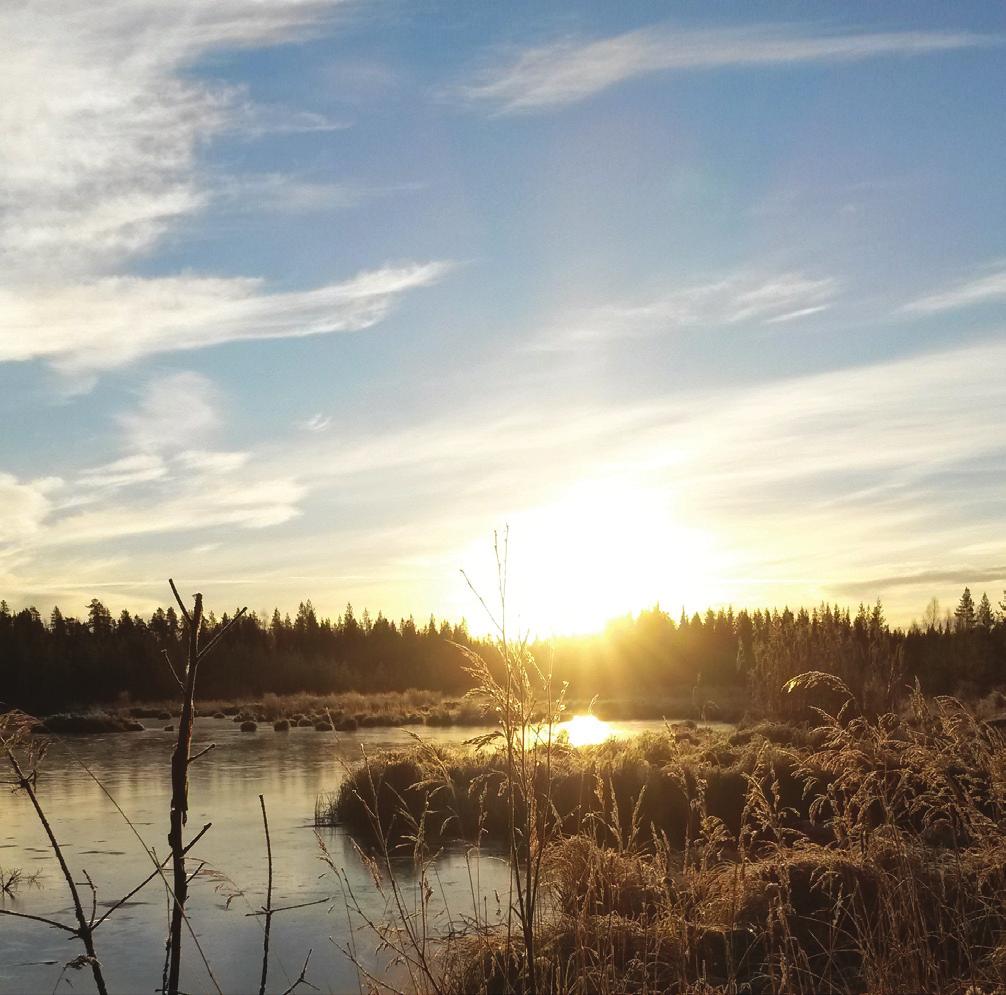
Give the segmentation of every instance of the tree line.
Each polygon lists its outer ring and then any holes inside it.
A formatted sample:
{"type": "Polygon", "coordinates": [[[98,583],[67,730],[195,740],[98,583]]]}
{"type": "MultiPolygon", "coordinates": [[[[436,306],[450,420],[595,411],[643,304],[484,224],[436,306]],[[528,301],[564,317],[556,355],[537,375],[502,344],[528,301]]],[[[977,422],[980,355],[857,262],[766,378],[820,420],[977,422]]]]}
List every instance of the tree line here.
{"type": "MultiPolygon", "coordinates": [[[[240,617],[200,673],[200,693],[203,698],[248,698],[266,693],[363,691],[370,692],[413,687],[462,692],[466,686],[460,646],[475,646],[465,625],[430,619],[422,626],[410,618],[396,622],[364,611],[358,619],[350,604],[338,619],[319,618],[310,601],[302,602],[293,618],[275,611],[267,620],[252,612],[240,617]]],[[[83,620],[68,616],[55,607],[47,621],[34,607],[12,612],[5,601],[0,602],[0,700],[35,712],[125,701],[160,701],[176,697],[179,689],[173,672],[180,672],[186,649],[183,623],[173,607],[157,609],[149,619],[124,611],[114,618],[102,602],[93,599],[83,620]]],[[[207,614],[204,625],[205,643],[234,616],[207,614]]]]}
{"type": "MultiPolygon", "coordinates": [[[[637,697],[731,687],[745,689],[753,706],[765,712],[784,713],[797,706],[781,689],[789,678],[814,669],[840,677],[866,710],[893,708],[907,685],[918,681],[925,692],[979,697],[1006,683],[1006,593],[995,608],[985,594],[977,603],[966,588],[955,611],[943,614],[931,603],[922,622],[903,629],[889,626],[880,603],[855,611],[825,604],[810,610],[720,610],[674,618],[658,606],[610,623],[602,633],[535,644],[533,650],[578,697],[637,697]]],[[[471,636],[465,622],[394,620],[346,609],[337,619],[320,618],[308,600],[291,617],[275,611],[268,620],[253,613],[242,616],[201,674],[201,694],[207,698],[248,698],[267,693],[399,690],[412,687],[460,694],[468,687],[463,646],[499,662],[491,640],[471,636]]],[[[156,610],[148,620],[124,610],[117,618],[96,598],[83,619],[68,617],[55,607],[47,620],[33,607],[14,612],[0,601],[0,701],[36,712],[119,702],[168,700],[178,692],[172,669],[184,657],[183,626],[173,608],[156,610]]],[[[207,639],[231,619],[210,614],[206,622],[207,639]]]]}

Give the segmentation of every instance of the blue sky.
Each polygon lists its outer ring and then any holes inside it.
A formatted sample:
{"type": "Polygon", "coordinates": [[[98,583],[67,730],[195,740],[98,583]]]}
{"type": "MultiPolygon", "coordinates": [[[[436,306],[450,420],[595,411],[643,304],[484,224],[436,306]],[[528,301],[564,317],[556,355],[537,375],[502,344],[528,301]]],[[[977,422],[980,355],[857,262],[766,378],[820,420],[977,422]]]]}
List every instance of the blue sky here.
{"type": "Polygon", "coordinates": [[[515,607],[535,629],[575,629],[658,601],[668,609],[883,599],[897,622],[919,616],[932,595],[950,605],[966,582],[998,599],[1006,585],[1004,303],[1006,13],[1000,4],[417,4],[315,0],[112,0],[99,6],[73,1],[9,5],[0,15],[0,342],[0,587],[8,601],[79,610],[91,596],[140,611],[162,602],[168,573],[222,607],[293,608],[304,597],[334,615],[347,600],[392,614],[477,615],[458,568],[487,586],[493,529],[510,523],[515,607]]]}

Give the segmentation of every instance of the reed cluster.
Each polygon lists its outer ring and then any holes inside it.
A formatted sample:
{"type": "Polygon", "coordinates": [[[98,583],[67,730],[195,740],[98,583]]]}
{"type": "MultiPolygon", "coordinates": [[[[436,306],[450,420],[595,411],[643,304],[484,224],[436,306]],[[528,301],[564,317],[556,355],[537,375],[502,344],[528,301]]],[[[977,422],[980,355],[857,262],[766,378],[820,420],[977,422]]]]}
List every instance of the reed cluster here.
{"type": "MultiPolygon", "coordinates": [[[[867,716],[846,686],[832,675],[809,673],[792,680],[786,693],[841,703],[809,724],[761,723],[727,734],[671,725],[662,733],[575,750],[562,742],[508,736],[503,719],[500,739],[474,743],[468,750],[424,746],[368,760],[318,814],[349,827],[373,862],[379,887],[405,888],[396,855],[407,851],[421,868],[419,902],[400,902],[404,917],[381,925],[383,941],[407,971],[411,989],[443,995],[466,992],[595,995],[619,992],[881,993],[1001,991],[1006,979],[1006,749],[1000,733],[952,697],[926,699],[916,688],[900,711],[867,716]],[[471,912],[438,915],[431,861],[439,848],[458,841],[509,856],[515,883],[537,874],[532,887],[509,899],[521,927],[488,917],[477,894],[471,912]]],[[[515,696],[522,700],[532,676],[514,677],[515,696]]]]}

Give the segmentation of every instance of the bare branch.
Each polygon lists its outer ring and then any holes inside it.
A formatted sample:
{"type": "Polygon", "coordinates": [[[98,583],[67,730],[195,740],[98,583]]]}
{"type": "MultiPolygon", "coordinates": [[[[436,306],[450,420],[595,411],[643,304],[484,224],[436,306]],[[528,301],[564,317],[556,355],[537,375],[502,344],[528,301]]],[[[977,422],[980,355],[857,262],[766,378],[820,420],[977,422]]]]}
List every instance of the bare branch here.
{"type": "Polygon", "coordinates": [[[191,884],[202,870],[203,870],[208,863],[205,861],[201,861],[198,867],[192,873],[188,875],[186,882],[187,884],[191,884]]]}
{"type": "Polygon", "coordinates": [[[68,933],[74,936],[79,936],[78,931],[62,923],[46,918],[6,909],[0,909],[0,915],[14,917],[39,922],[68,933]]]}
{"type": "Polygon", "coordinates": [[[187,625],[191,628],[192,624],[192,620],[187,609],[178,592],[173,579],[169,578],[169,584],[178,605],[187,625]]]}
{"type": "Polygon", "coordinates": [[[184,689],[184,685],[172,663],[169,655],[167,649],[162,649],[162,653],[171,673],[179,688],[184,689]]]}
{"type": "Polygon", "coordinates": [[[96,889],[91,878],[85,868],[82,872],[92,895],[92,907],[89,924],[93,931],[93,928],[96,915],[97,900],[96,889]]]}
{"type": "MultiPolygon", "coordinates": [[[[95,784],[118,812],[143,848],[163,880],[169,899],[169,906],[174,897],[173,889],[157,860],[155,852],[145,842],[135,825],[106,787],[79,755],[74,755],[73,760],[95,784]]],[[[183,920],[209,978],[218,995],[223,995],[218,983],[198,937],[183,909],[183,920]]],[[[184,856],[211,827],[212,823],[207,823],[182,851],[184,856]]]]}
{"type": "MultiPolygon", "coordinates": [[[[172,859],[173,897],[169,935],[169,966],[167,980],[167,995],[178,995],[181,960],[181,936],[189,879],[186,871],[183,833],[188,811],[188,771],[190,760],[195,691],[199,654],[199,642],[203,618],[202,594],[197,593],[194,597],[193,614],[189,620],[187,660],[181,712],[179,717],[177,739],[171,760],[171,774],[172,792],[169,815],[170,825],[168,838],[172,859]]],[[[185,610],[172,581],[172,590],[180,606],[185,610]]]]}
{"type": "Polygon", "coordinates": [[[183,849],[183,855],[187,855],[212,826],[212,823],[206,823],[203,827],[183,849]]]}
{"type": "Polygon", "coordinates": [[[264,910],[265,918],[262,967],[259,995],[265,995],[265,991],[267,982],[272,912],[273,867],[270,834],[264,796],[260,793],[259,797],[262,814],[267,851],[268,877],[266,904],[264,910]]]}
{"type": "Polygon", "coordinates": [[[70,893],[78,927],[75,933],[84,945],[97,989],[100,995],[107,995],[107,990],[101,968],[95,952],[92,932],[93,915],[90,923],[86,918],[77,888],[66,862],[60,845],[36,795],[34,784],[35,778],[35,770],[26,775],[9,745],[5,742],[5,750],[8,761],[21,789],[27,794],[48,839],[70,893]]]}
{"type": "Polygon", "coordinates": [[[247,611],[247,605],[239,610],[226,626],[213,636],[209,643],[199,651],[198,658],[200,662],[204,659],[237,622],[247,611]]]}
{"type": "MultiPolygon", "coordinates": [[[[130,892],[111,906],[100,919],[94,923],[93,929],[96,929],[110,916],[133,897],[155,878],[161,875],[171,857],[168,857],[155,867],[154,871],[130,892]]],[[[188,853],[211,827],[212,823],[207,823],[193,839],[184,847],[184,854],[188,853]]]]}
{"type": "Polygon", "coordinates": [[[189,762],[190,764],[197,760],[216,748],[216,743],[211,743],[198,753],[190,757],[189,762]]]}
{"type": "Polygon", "coordinates": [[[264,908],[260,910],[246,913],[244,917],[255,917],[265,915],[274,915],[282,912],[304,908],[328,903],[334,900],[329,896],[324,898],[308,902],[288,906],[269,909],[264,908]]]}

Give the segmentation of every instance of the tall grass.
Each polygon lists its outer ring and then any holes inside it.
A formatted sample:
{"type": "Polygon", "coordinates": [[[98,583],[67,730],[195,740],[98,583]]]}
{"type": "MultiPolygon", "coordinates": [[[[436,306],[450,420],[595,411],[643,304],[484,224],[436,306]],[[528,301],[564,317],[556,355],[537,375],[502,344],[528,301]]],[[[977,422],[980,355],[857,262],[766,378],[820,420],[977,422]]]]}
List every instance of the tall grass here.
{"type": "Polygon", "coordinates": [[[802,696],[802,707],[818,709],[813,724],[765,723],[729,734],[670,726],[661,734],[576,751],[532,731],[546,676],[533,669],[518,650],[500,648],[508,667],[501,683],[479,668],[482,692],[495,696],[499,733],[466,751],[425,746],[369,760],[347,780],[328,812],[359,837],[381,887],[400,888],[400,912],[378,928],[412,964],[411,989],[448,995],[475,992],[605,995],[618,992],[884,993],[1001,991],[1006,979],[1006,749],[1001,735],[953,698],[926,699],[915,688],[904,712],[867,716],[841,680],[812,672],[792,678],[782,693],[802,696]],[[410,852],[425,868],[417,880],[432,892],[436,849],[458,839],[504,851],[512,868],[512,894],[503,897],[503,922],[489,923],[473,885],[475,915],[444,915],[436,942],[430,910],[417,920],[406,900],[399,854],[410,852]]]}
{"type": "MultiPolygon", "coordinates": [[[[516,964],[521,990],[534,994],[548,987],[536,949],[541,928],[545,855],[559,832],[550,806],[553,765],[558,748],[554,732],[564,712],[565,686],[555,687],[550,667],[539,664],[525,636],[514,637],[506,616],[507,538],[496,547],[498,608],[495,612],[482,602],[497,631],[497,656],[491,663],[465,646],[457,646],[467,659],[466,670],[473,685],[467,696],[485,701],[496,722],[495,731],[470,741],[477,750],[497,746],[501,770],[474,770],[461,792],[442,754],[419,743],[416,769],[419,807],[410,804],[380,770],[365,762],[362,782],[350,790],[361,826],[367,826],[376,854],[368,858],[378,887],[386,876],[397,919],[391,932],[383,927],[378,930],[383,945],[393,950],[399,962],[407,965],[413,988],[441,993],[451,989],[442,972],[443,950],[435,960],[429,933],[434,849],[440,839],[471,829],[477,847],[486,830],[484,817],[493,796],[500,800],[500,836],[511,866],[502,935],[507,950],[520,951],[516,964]],[[419,914],[408,911],[392,857],[394,847],[410,845],[419,880],[419,914]],[[476,825],[468,825],[474,813],[476,825]]],[[[492,936],[486,917],[479,917],[480,895],[472,881],[473,914],[467,923],[472,936],[492,936]]],[[[359,903],[350,895],[352,911],[363,917],[359,903]]]]}

